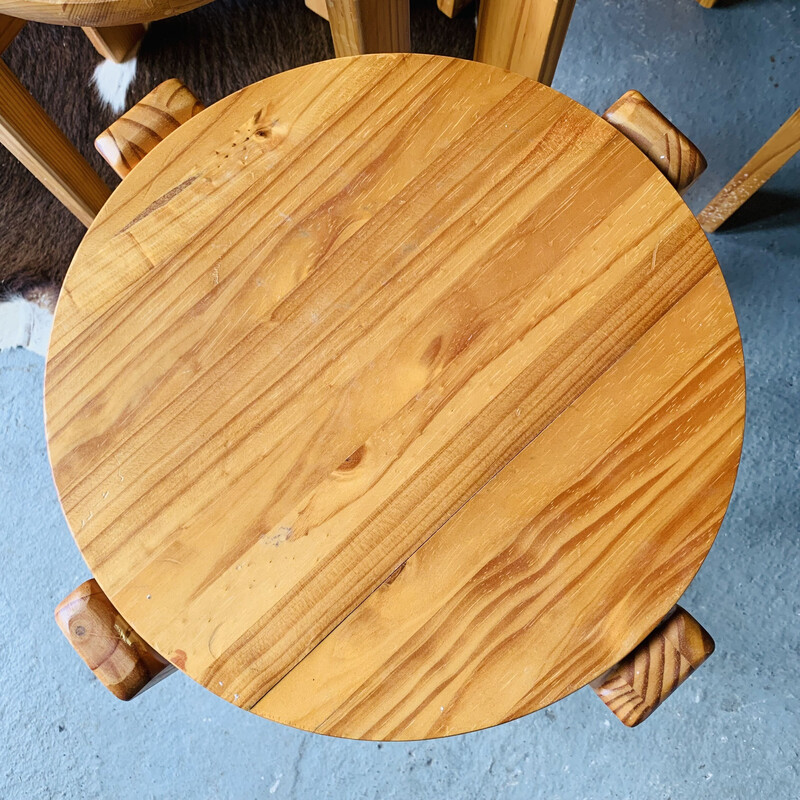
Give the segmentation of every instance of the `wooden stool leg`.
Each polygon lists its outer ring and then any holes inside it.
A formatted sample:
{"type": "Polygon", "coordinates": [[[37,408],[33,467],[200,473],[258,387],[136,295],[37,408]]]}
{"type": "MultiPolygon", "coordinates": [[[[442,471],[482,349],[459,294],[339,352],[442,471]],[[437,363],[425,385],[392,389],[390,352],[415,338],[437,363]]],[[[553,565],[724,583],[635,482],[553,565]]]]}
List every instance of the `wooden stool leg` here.
{"type": "Polygon", "coordinates": [[[411,51],[409,0],[327,0],[328,13],[336,57],[340,57],[371,53],[396,52],[407,52],[411,51]]]}
{"type": "Polygon", "coordinates": [[[504,68],[534,79],[547,85],[551,84],[576,0],[481,0],[474,55],[475,60],[504,68]]]}
{"type": "Polygon", "coordinates": [[[628,727],[636,726],[646,718],[713,653],[714,643],[710,636],[691,615],[677,606],[666,619],[633,651],[609,671],[591,683],[593,689],[613,713],[628,727]]]}
{"type": "Polygon", "coordinates": [[[698,219],[703,229],[708,232],[713,232],[800,150],[800,107],[778,130],[722,189],[700,213],[698,219]]]}
{"type": "Polygon", "coordinates": [[[0,14],[0,53],[2,53],[25,25],[25,21],[17,18],[0,14]]]}
{"type": "Polygon", "coordinates": [[[109,188],[21,84],[4,62],[0,60],[0,142],[26,167],[86,226],[90,224],[110,194],[109,188]]]}
{"type": "Polygon", "coordinates": [[[100,55],[117,63],[121,63],[130,59],[136,54],[146,31],[146,26],[142,24],[134,24],[121,26],[100,28],[94,27],[84,27],[83,29],[92,44],[100,55]]]}
{"type": "Polygon", "coordinates": [[[98,151],[122,179],[158,144],[181,125],[205,108],[186,86],[176,79],[169,79],[158,86],[98,136],[94,141],[98,151]]]}
{"type": "Polygon", "coordinates": [[[120,700],[129,700],[171,673],[175,668],[145,642],[119,614],[95,580],[91,579],[80,586],[61,602],[55,611],[56,622],[68,640],[99,680],[120,700]]]}
{"type": "Polygon", "coordinates": [[[603,114],[603,118],[625,135],[651,160],[680,193],[686,190],[706,168],[706,161],[701,152],[688,138],[642,95],[636,91],[628,91],[603,114]]]}

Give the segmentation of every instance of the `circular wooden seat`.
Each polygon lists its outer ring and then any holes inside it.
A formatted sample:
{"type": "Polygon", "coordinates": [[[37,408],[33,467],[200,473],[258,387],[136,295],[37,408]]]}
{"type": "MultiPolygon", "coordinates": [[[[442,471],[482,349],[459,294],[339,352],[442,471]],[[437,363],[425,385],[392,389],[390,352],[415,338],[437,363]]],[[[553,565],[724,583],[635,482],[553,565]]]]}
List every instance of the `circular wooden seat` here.
{"type": "Polygon", "coordinates": [[[0,13],[23,19],[51,24],[102,27],[151,22],[179,14],[206,4],[212,0],[74,0],[67,2],[60,0],[0,0],[0,13]]]}
{"type": "Polygon", "coordinates": [[[744,413],[744,372],[738,328],[719,265],[691,212],[657,168],[621,133],[582,106],[539,83],[481,64],[418,54],[343,58],[277,75],[224,99],[180,126],[131,172],[101,211],[72,262],[57,310],[46,373],[46,430],[56,486],[75,540],[102,589],[138,634],[167,659],[225,700],[273,720],[329,734],[372,739],[426,738],[484,728],[541,708],[603,674],[652,630],[686,589],[713,542],[730,497],[740,453],[744,413]]]}

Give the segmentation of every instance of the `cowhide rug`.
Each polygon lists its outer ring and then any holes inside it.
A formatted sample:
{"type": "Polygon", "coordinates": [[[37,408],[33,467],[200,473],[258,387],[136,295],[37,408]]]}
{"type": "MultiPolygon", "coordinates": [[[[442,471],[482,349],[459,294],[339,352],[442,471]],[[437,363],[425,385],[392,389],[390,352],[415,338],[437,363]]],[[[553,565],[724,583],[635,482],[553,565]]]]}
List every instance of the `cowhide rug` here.
{"type": "MultiPolygon", "coordinates": [[[[64,132],[112,187],[119,181],[93,148],[94,137],[161,81],[174,76],[182,80],[207,106],[244,86],[284,70],[334,57],[327,22],[307,9],[302,0],[219,0],[184,15],[151,24],[136,59],[120,66],[100,59],[80,29],[29,23],[2,56],[14,72],[64,132]]],[[[86,229],[13,158],[0,147],[0,349],[23,346],[45,354],[55,302],[69,263],[86,229]]],[[[439,12],[434,0],[412,0],[412,41],[414,51],[471,58],[475,32],[472,8],[452,21],[439,12]]]]}

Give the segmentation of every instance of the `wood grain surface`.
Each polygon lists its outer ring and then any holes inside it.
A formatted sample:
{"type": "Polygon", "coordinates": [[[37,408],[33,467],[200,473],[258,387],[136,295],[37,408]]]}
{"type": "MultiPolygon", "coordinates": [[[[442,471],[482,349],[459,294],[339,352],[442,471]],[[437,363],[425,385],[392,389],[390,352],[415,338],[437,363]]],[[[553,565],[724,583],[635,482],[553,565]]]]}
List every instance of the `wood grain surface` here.
{"type": "Polygon", "coordinates": [[[341,57],[375,53],[404,53],[411,50],[409,0],[327,0],[328,17],[336,56],[341,57]]]}
{"type": "Polygon", "coordinates": [[[4,61],[0,60],[0,143],[29,170],[84,224],[88,226],[110,194],[109,188],[10,70],[4,61]]]}
{"type": "Polygon", "coordinates": [[[607,673],[592,682],[592,688],[614,714],[627,726],[634,727],[650,716],[714,651],[714,642],[706,630],[684,609],[676,607],[660,625],[634,650],[607,673]]]}
{"type": "Polygon", "coordinates": [[[176,79],[169,79],[156,87],[98,136],[95,140],[95,146],[106,161],[122,179],[158,144],[181,125],[204,109],[203,105],[183,83],[176,79]]]}
{"type": "Polygon", "coordinates": [[[25,21],[0,14],[0,54],[5,50],[25,25],[25,21]]]}
{"type": "Polygon", "coordinates": [[[63,25],[69,25],[85,27],[100,27],[149,22],[180,14],[206,4],[212,0],[71,0],[0,0],[0,12],[27,20],[63,25]]]}
{"type": "Polygon", "coordinates": [[[798,108],[698,215],[698,220],[706,232],[714,232],[748,199],[800,150],[800,108],[798,108]]]}
{"type": "Polygon", "coordinates": [[[174,671],[174,667],[148,645],[118,613],[95,580],[85,582],[64,599],[55,610],[55,620],[65,636],[102,684],[120,700],[130,700],[174,671]]]}
{"type": "Polygon", "coordinates": [[[552,82],[576,0],[480,0],[474,55],[475,60],[513,71],[534,79],[548,85],[552,82]]]}
{"type": "Polygon", "coordinates": [[[146,24],[137,23],[132,25],[112,26],[99,28],[95,27],[84,27],[83,29],[92,44],[100,55],[117,63],[121,63],[131,58],[137,53],[146,30],[146,24]]]}
{"type": "Polygon", "coordinates": [[[603,117],[635,143],[651,160],[679,192],[685,191],[706,169],[707,163],[698,147],[657,109],[638,91],[632,90],[627,92],[604,113],[603,117]]]}
{"type": "Polygon", "coordinates": [[[499,723],[549,704],[608,670],[648,635],[684,591],[711,546],[733,487],[744,422],[744,377],[738,328],[719,267],[697,221],[661,173],[622,134],[580,105],[532,80],[478,63],[418,55],[386,55],[333,60],[277,75],[230,96],[191,119],[157,146],[117,189],[76,253],[59,301],[46,369],[46,428],[56,486],[74,537],[100,585],[133,627],[174,664],[226,700],[282,722],[337,735],[379,739],[438,737],[499,723]]]}

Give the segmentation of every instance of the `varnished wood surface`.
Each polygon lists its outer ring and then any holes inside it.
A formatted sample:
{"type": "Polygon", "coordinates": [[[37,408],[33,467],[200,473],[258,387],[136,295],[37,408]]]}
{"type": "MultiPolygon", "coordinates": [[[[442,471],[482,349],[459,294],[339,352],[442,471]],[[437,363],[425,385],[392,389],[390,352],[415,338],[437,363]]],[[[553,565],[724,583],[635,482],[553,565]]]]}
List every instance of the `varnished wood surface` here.
{"type": "Polygon", "coordinates": [[[470,4],[471,0],[437,0],[437,4],[439,9],[450,18],[457,16],[463,9],[466,5],[470,4]]]}
{"type": "Polygon", "coordinates": [[[100,177],[44,111],[2,60],[0,60],[0,145],[4,146],[28,169],[85,225],[89,225],[111,192],[100,177]]]}
{"type": "Polygon", "coordinates": [[[55,620],[67,639],[101,683],[120,700],[130,700],[174,671],[174,667],[148,645],[119,614],[93,578],[82,584],[62,601],[55,610],[55,620]]]}
{"type": "Polygon", "coordinates": [[[328,20],[329,16],[326,0],[305,0],[305,4],[307,8],[327,20],[328,20]]]}
{"type": "Polygon", "coordinates": [[[182,13],[206,4],[212,0],[72,0],[0,0],[0,12],[27,20],[63,25],[69,25],[85,27],[101,27],[150,22],[182,13]]]}
{"type": "Polygon", "coordinates": [[[176,79],[168,79],[150,92],[97,137],[95,141],[96,148],[116,173],[123,178],[158,144],[182,124],[203,110],[204,106],[183,83],[176,79]]]}
{"type": "Polygon", "coordinates": [[[146,25],[139,23],[131,25],[104,27],[84,27],[83,29],[92,44],[100,55],[117,63],[121,63],[130,59],[137,53],[146,30],[146,25]]]}
{"type": "Polygon", "coordinates": [[[680,193],[684,191],[706,170],[707,162],[698,147],[657,109],[638,91],[632,90],[627,92],[604,113],[603,117],[635,143],[653,162],[680,193]]]}
{"type": "Polygon", "coordinates": [[[552,82],[576,0],[480,0],[474,55],[475,60],[514,71],[548,85],[552,82]]]}
{"type": "Polygon", "coordinates": [[[0,14],[0,55],[5,50],[24,26],[25,21],[23,20],[7,16],[0,14]]]}
{"type": "Polygon", "coordinates": [[[409,0],[327,0],[327,8],[334,48],[337,57],[342,57],[375,53],[404,53],[411,50],[409,0]]]}
{"type": "Polygon", "coordinates": [[[800,150],[800,107],[789,118],[754,155],[698,215],[698,220],[706,232],[714,232],[748,199],[800,150]]]}
{"type": "Polygon", "coordinates": [[[627,726],[634,727],[651,715],[714,651],[714,642],[706,630],[684,609],[677,607],[637,648],[606,674],[592,682],[593,689],[613,713],[627,726]]]}
{"type": "Polygon", "coordinates": [[[671,186],[623,135],[584,108],[539,83],[480,64],[419,54],[333,60],[269,78],[208,108],[169,136],[124,180],[81,244],[60,297],[46,370],[46,421],[50,457],[65,516],[92,571],[121,613],[157,650],[209,689],[239,706],[292,725],[344,736],[397,740],[445,735],[492,725],[540,708],[606,672],[642,640],[675,603],[706,556],[727,505],[739,457],[744,409],[743,365],[736,321],[718,265],[694,217],[671,186]]]}

